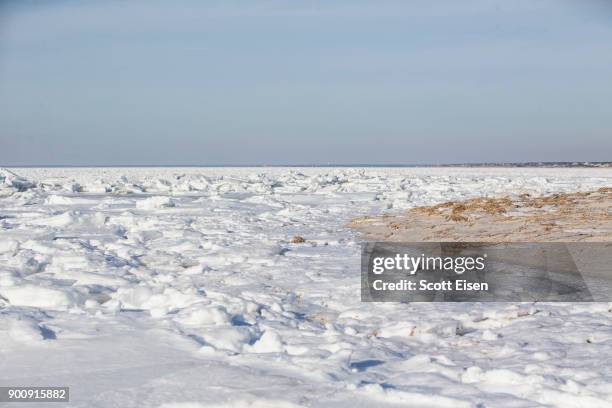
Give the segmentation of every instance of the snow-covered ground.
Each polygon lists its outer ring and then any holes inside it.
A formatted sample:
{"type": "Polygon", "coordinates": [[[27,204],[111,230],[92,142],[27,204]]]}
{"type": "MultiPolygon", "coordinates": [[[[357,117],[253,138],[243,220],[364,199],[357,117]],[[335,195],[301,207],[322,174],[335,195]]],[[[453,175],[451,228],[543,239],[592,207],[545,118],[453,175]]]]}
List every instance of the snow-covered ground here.
{"type": "Polygon", "coordinates": [[[71,407],[392,407],[612,407],[612,304],[603,303],[577,304],[377,304],[360,302],[360,238],[344,225],[355,216],[401,211],[412,206],[475,196],[586,190],[612,185],[612,170],[602,169],[304,168],[62,168],[0,170],[0,385],[70,385],[71,407]],[[289,243],[294,234],[306,238],[306,243],[289,243]]]}

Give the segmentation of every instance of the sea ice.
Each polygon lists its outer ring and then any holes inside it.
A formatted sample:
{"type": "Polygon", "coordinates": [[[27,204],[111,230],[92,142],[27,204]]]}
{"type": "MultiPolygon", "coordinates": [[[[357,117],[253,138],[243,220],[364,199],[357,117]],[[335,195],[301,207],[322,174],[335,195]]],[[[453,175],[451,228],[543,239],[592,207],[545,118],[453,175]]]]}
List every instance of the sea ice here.
{"type": "Polygon", "coordinates": [[[612,173],[609,169],[355,168],[140,168],[30,169],[0,171],[0,385],[70,385],[71,407],[156,407],[175,408],[228,407],[273,408],[318,407],[516,407],[521,406],[612,407],[612,304],[424,303],[360,303],[360,236],[345,226],[354,217],[399,212],[411,207],[474,197],[581,191],[612,185],[612,173]],[[305,242],[290,243],[299,234],[305,242]]]}

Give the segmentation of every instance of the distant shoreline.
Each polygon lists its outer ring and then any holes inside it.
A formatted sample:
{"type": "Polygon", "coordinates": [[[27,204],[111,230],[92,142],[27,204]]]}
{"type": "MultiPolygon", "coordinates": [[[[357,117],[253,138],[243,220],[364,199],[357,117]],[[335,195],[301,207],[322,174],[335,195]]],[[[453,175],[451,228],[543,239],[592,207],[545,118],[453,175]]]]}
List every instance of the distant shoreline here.
{"type": "Polygon", "coordinates": [[[223,168],[227,167],[232,168],[292,168],[424,168],[447,167],[470,168],[612,168],[612,162],[532,162],[510,163],[465,163],[443,164],[362,164],[358,163],[350,164],[259,164],[200,164],[196,165],[184,164],[166,164],[162,165],[150,164],[120,165],[50,165],[46,164],[34,165],[4,165],[0,164],[0,167],[11,168],[178,168],[223,168]]]}

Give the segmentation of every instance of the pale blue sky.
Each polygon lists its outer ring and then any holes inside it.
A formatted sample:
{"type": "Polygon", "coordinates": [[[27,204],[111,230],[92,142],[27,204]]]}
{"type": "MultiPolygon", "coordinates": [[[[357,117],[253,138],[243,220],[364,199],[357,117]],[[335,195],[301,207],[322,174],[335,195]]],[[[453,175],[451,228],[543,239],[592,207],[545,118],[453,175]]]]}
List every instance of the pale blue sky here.
{"type": "Polygon", "coordinates": [[[200,164],[451,163],[458,162],[612,160],[612,4],[604,0],[348,1],[207,1],[25,1],[0,2],[0,165],[200,164]]]}

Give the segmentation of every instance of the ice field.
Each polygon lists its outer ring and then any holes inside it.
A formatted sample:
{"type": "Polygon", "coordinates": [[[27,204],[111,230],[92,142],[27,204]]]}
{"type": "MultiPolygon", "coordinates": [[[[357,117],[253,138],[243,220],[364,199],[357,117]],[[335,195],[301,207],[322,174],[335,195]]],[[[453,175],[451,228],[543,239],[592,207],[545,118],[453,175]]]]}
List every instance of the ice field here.
{"type": "Polygon", "coordinates": [[[360,236],[345,225],[356,216],[400,212],[413,206],[471,197],[585,191],[612,185],[612,169],[476,168],[23,168],[0,170],[0,385],[69,385],[72,407],[272,407],[612,407],[612,303],[539,304],[514,303],[409,304],[360,302],[360,236]],[[290,243],[295,234],[304,237],[305,243],[290,243]]]}

